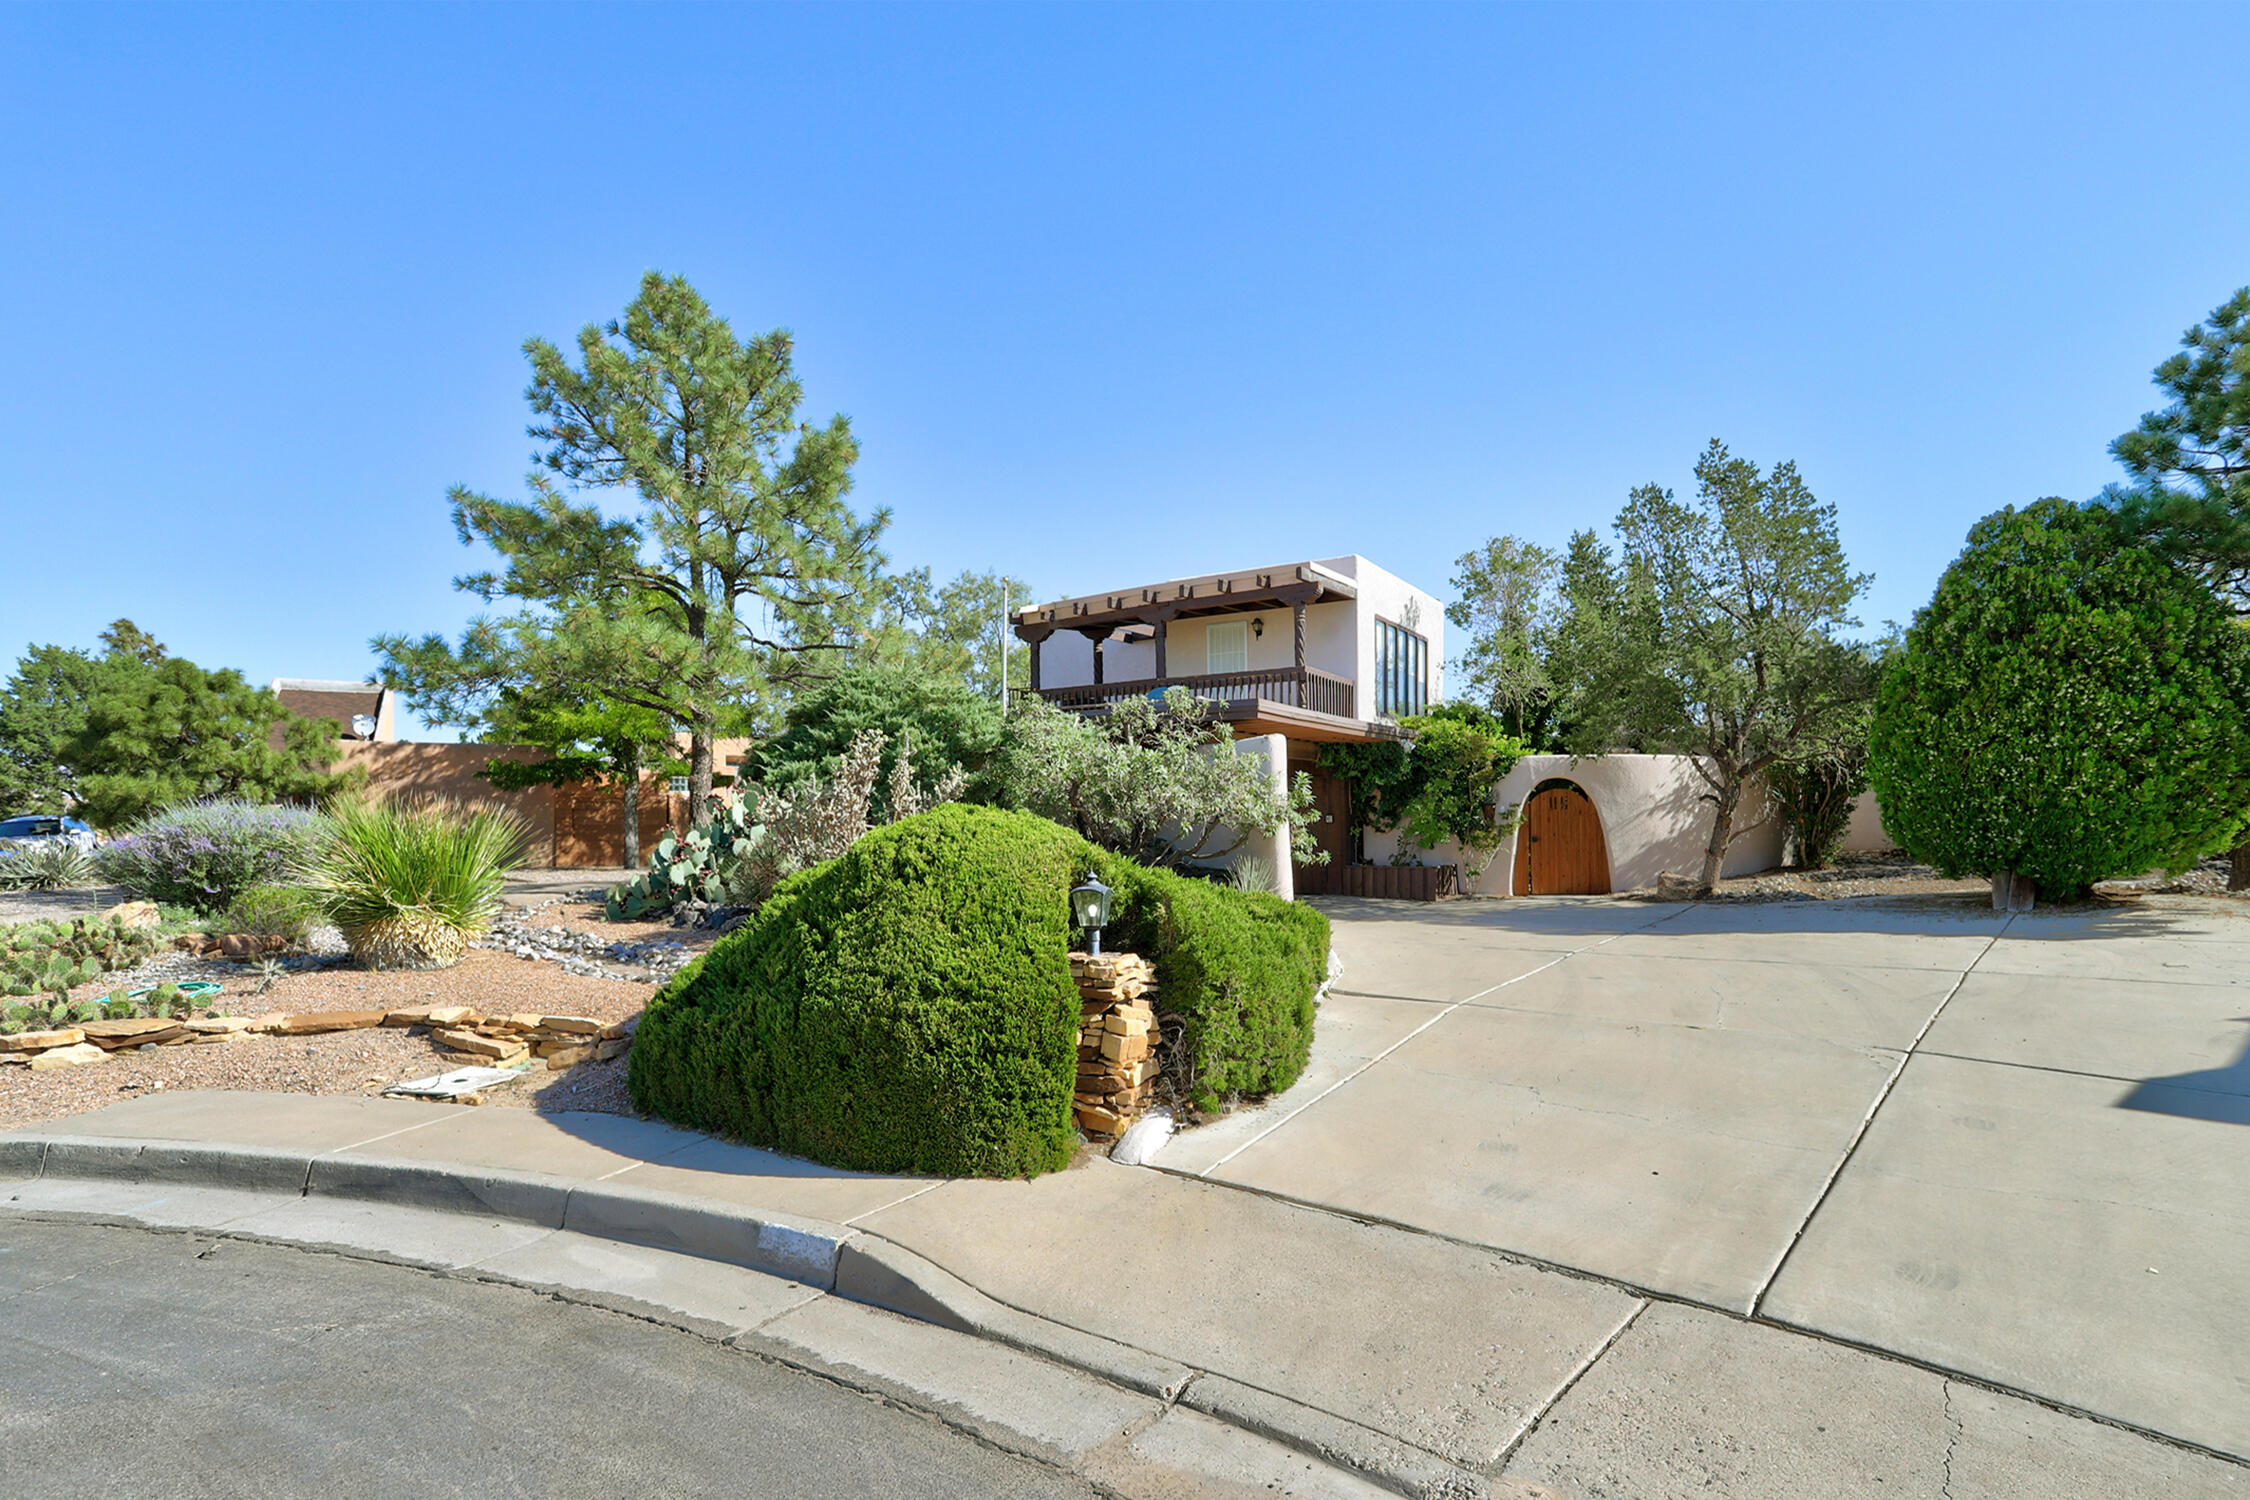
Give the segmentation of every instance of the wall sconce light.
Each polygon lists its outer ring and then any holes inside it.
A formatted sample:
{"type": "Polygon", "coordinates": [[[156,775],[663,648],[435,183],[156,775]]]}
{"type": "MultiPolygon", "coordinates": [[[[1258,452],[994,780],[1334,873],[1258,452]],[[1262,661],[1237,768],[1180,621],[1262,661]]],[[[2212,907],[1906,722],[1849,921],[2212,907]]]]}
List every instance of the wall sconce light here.
{"type": "Polygon", "coordinates": [[[1262,638],[1263,632],[1263,617],[1254,617],[1251,623],[1251,629],[1253,636],[1262,638]]]}

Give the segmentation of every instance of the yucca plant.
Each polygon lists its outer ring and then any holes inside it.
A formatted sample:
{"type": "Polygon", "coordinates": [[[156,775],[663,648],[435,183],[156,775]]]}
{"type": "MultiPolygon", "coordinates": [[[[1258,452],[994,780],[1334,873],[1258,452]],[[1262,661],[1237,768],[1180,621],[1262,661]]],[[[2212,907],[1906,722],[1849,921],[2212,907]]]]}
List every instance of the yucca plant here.
{"type": "Polygon", "coordinates": [[[25,844],[0,840],[0,890],[55,890],[81,888],[95,884],[96,872],[93,857],[68,841],[56,840],[25,844]]]}
{"type": "Polygon", "coordinates": [[[496,808],[435,802],[402,803],[361,800],[340,803],[330,810],[330,827],[302,863],[297,877],[341,931],[357,963],[369,969],[429,969],[451,967],[486,930],[500,905],[506,873],[521,862],[527,831],[520,818],[496,808]]]}

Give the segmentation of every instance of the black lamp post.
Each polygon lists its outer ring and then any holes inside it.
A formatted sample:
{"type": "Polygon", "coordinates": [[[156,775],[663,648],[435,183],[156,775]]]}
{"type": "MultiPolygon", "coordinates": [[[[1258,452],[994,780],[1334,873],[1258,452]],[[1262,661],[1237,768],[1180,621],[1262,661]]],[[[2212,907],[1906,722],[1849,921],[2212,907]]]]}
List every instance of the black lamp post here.
{"type": "Polygon", "coordinates": [[[1101,882],[1096,872],[1089,872],[1085,882],[1073,888],[1069,893],[1074,924],[1090,933],[1090,954],[1098,956],[1101,952],[1101,932],[1110,922],[1113,890],[1101,882]]]}

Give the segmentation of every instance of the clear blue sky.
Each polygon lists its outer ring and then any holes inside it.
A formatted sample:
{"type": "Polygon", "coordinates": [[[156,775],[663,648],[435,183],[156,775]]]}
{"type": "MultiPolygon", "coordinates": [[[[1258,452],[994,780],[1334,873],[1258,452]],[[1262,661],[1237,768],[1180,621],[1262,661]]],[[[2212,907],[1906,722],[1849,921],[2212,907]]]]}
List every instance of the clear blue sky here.
{"type": "Polygon", "coordinates": [[[2250,169],[2218,61],[2250,52],[2250,8],[1449,7],[121,7],[0,8],[0,271],[9,304],[0,377],[0,654],[39,640],[82,646],[127,615],[194,660],[266,677],[363,675],[376,631],[456,630],[475,606],[449,580],[472,564],[445,517],[449,483],[514,493],[529,459],[520,341],[615,315],[647,267],[687,274],[741,329],[793,328],[812,418],[848,412],[864,449],[855,502],[893,508],[896,564],[1006,569],[1060,595],[1212,568],[1357,551],[1443,594],[1456,554],[1503,530],[1558,544],[1650,479],[1680,487],[1709,436],[1762,463],[1793,456],[1876,581],[1867,621],[1907,617],[1982,513],[2050,493],[2086,497],[2117,475],[2105,445],[2159,400],[2148,371],[2250,272],[2250,169]]]}

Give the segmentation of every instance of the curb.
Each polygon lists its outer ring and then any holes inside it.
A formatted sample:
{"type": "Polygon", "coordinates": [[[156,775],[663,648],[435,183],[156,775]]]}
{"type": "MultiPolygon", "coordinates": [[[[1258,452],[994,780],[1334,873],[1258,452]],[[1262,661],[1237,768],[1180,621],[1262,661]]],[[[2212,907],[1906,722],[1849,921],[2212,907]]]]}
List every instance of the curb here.
{"type": "Polygon", "coordinates": [[[600,1185],[548,1174],[272,1148],[120,1137],[16,1135],[0,1138],[0,1182],[49,1178],[197,1186],[240,1192],[353,1200],[444,1213],[503,1219],[744,1267],[932,1325],[1020,1350],[1171,1405],[1178,1403],[1409,1496],[1466,1500],[1492,1493],[1491,1481],[1436,1455],[1299,1402],[1008,1306],[904,1246],[845,1225],[656,1190],[600,1185]]]}

